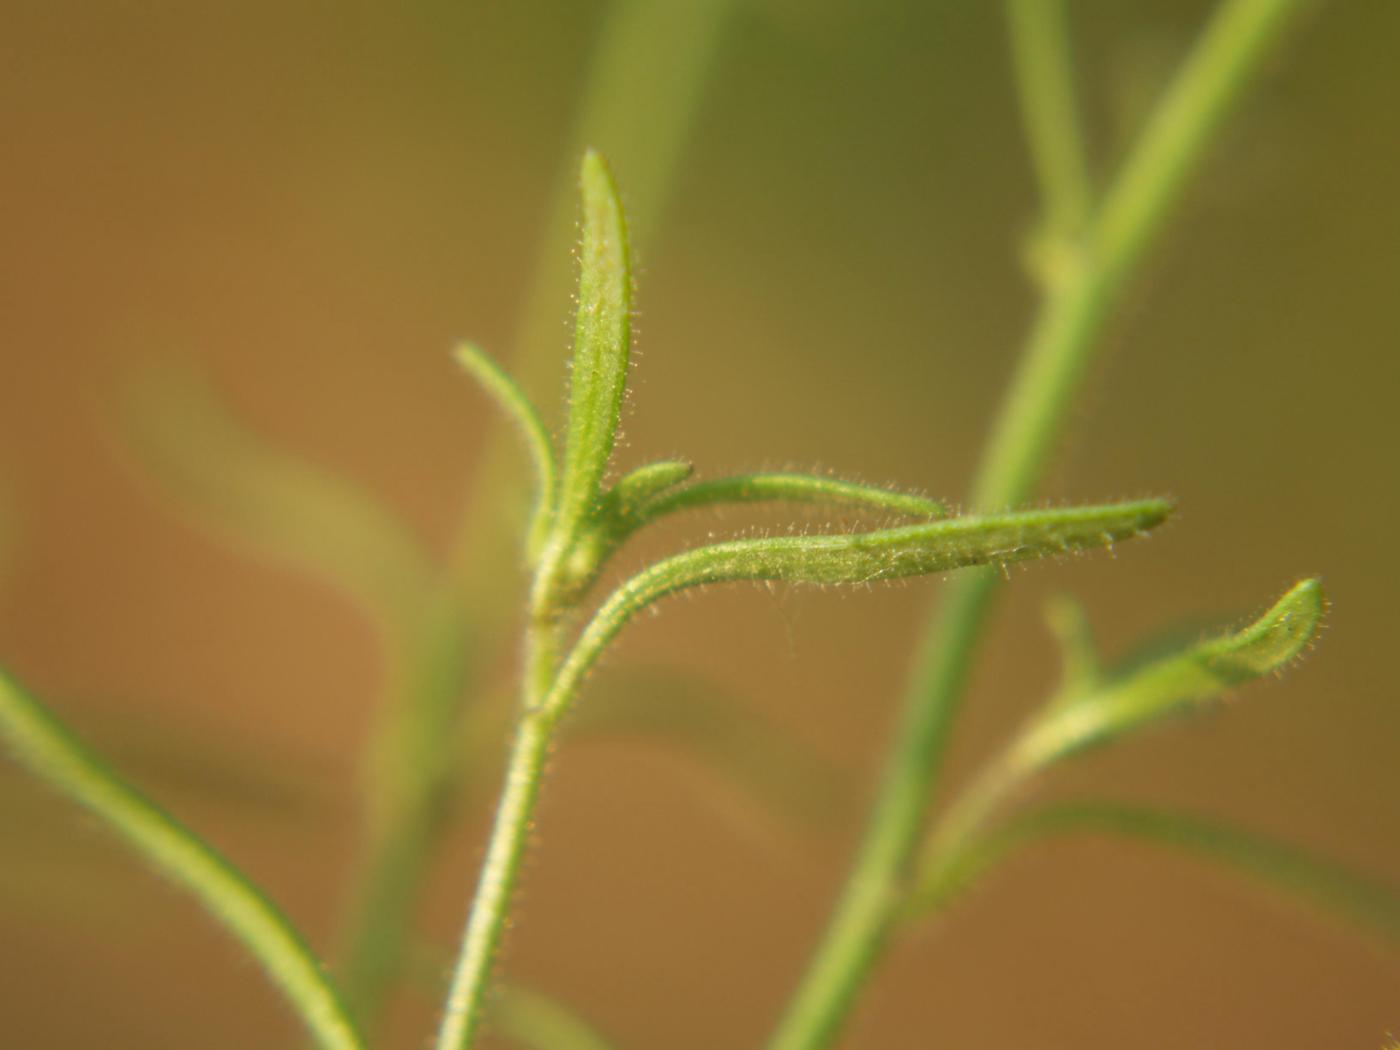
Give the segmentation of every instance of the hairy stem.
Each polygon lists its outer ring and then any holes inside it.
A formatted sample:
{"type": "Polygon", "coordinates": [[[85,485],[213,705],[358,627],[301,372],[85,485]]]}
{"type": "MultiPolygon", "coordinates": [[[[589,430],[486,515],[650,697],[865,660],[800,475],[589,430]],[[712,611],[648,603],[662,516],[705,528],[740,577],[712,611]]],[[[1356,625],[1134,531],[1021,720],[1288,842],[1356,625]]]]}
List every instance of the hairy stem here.
{"type": "Polygon", "coordinates": [[[531,626],[528,639],[521,716],[508,762],[503,788],[445,1006],[436,1046],[438,1050],[463,1050],[468,1047],[485,1011],[484,1000],[494,959],[507,923],[509,905],[518,879],[546,765],[554,722],[541,707],[554,677],[557,626],[537,621],[531,626]]]}
{"type": "Polygon", "coordinates": [[[11,680],[0,674],[0,738],[24,765],[103,819],[155,868],[188,891],[253,955],[323,1050],[362,1050],[364,1045],[338,995],[316,959],[286,918],[237,867],[113,772],[66,729],[52,714],[11,680]]]}
{"type": "MultiPolygon", "coordinates": [[[[1300,0],[1226,0],[1214,15],[1163,98],[1106,196],[1086,236],[1082,264],[1052,291],[1040,310],[973,484],[972,505],[980,510],[1012,506],[1031,494],[1059,432],[1068,403],[1090,360],[1096,339],[1129,274],[1158,235],[1220,121],[1239,98],[1300,0]]],[[[831,1045],[890,934],[907,870],[917,846],[973,652],[996,588],[997,574],[979,569],[954,580],[918,654],[906,695],[903,716],[866,829],[844,889],[813,960],[771,1042],[771,1050],[810,1050],[831,1045]]]]}
{"type": "MultiPolygon", "coordinates": [[[[521,488],[504,440],[493,434],[471,487],[444,589],[459,594],[456,608],[436,617],[425,633],[439,642],[423,652],[414,680],[435,678],[440,667],[456,667],[437,687],[411,688],[392,698],[379,734],[381,750],[399,740],[419,739],[424,748],[391,761],[402,783],[371,785],[375,795],[388,791],[409,801],[395,820],[421,832],[386,833],[374,838],[350,922],[347,973],[357,975],[351,998],[359,1016],[370,1022],[396,973],[406,934],[403,924],[440,836],[435,816],[451,786],[459,698],[487,669],[487,655],[499,649],[502,624],[481,611],[507,607],[506,592],[518,579],[508,571],[507,508],[521,488]],[[436,727],[424,735],[415,731],[421,726],[436,727]]],[[[514,362],[522,386],[533,389],[558,352],[558,304],[567,301],[570,275],[565,257],[554,249],[575,220],[574,163],[585,140],[606,149],[627,175],[630,211],[644,241],[652,231],[667,199],[732,0],[687,0],[683,3],[653,4],[613,0],[597,43],[551,208],[551,218],[541,236],[542,249],[517,332],[514,362]],[[650,85],[644,94],[634,90],[637,82],[650,85]]]]}

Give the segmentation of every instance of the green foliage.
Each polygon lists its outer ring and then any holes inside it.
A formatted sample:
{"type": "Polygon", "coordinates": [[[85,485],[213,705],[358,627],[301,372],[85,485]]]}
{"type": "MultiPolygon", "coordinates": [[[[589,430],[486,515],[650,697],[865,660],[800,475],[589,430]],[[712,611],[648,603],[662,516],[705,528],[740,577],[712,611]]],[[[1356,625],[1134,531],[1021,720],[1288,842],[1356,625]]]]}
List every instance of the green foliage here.
{"type": "Polygon", "coordinates": [[[1024,785],[1047,769],[1090,746],[1111,744],[1171,715],[1201,708],[1236,688],[1288,666],[1316,636],[1326,604],[1317,580],[1305,580],[1292,587],[1266,612],[1244,628],[1198,642],[1121,673],[1105,677],[1099,673],[1085,625],[1076,607],[1060,604],[1051,622],[1065,646],[1065,672],[1062,687],[945,813],[928,836],[922,854],[912,909],[915,913],[940,906],[968,877],[968,872],[987,866],[968,858],[1000,852],[983,844],[1000,812],[1024,785]]]}
{"type": "Polygon", "coordinates": [[[236,867],[114,773],[34,698],[7,676],[0,674],[0,738],[16,760],[97,815],[156,869],[193,894],[226,929],[242,943],[300,1015],[317,1045],[330,1050],[362,1050],[363,1042],[321,966],[284,917],[236,867]]]}
{"type": "Polygon", "coordinates": [[[549,434],[533,405],[510,376],[475,344],[462,344],[455,353],[456,359],[468,373],[472,375],[518,429],[526,447],[536,477],[536,506],[527,537],[527,549],[532,557],[537,556],[551,525],[550,516],[555,501],[556,471],[555,459],[549,434]]]}
{"type": "Polygon", "coordinates": [[[610,642],[636,613],[667,595],[694,587],[742,581],[767,581],[812,584],[866,584],[987,564],[1002,564],[1066,553],[1140,536],[1166,519],[1171,505],[1158,499],[1131,503],[955,519],[914,526],[845,535],[788,536],[734,541],[702,547],[659,561],[618,587],[600,606],[562,666],[540,708],[553,720],[564,712],[583,678],[610,642]]]}
{"type": "Polygon", "coordinates": [[[206,531],[255,555],[306,574],[344,594],[371,617],[396,628],[416,621],[433,588],[434,572],[420,542],[374,498],[354,484],[273,445],[246,429],[230,414],[204,378],[193,372],[171,368],[145,373],[130,384],[123,423],[139,466],[159,484],[161,492],[206,531]]]}
{"type": "Polygon", "coordinates": [[[575,345],[571,367],[568,426],[558,498],[556,534],[564,545],[575,537],[583,520],[595,509],[602,494],[602,482],[615,442],[623,402],[630,349],[630,322],[632,283],[626,226],[612,177],[598,153],[586,153],[580,174],[583,219],[575,345]]]}
{"type": "MultiPolygon", "coordinates": [[[[756,473],[700,478],[683,458],[650,462],[608,482],[627,388],[633,287],[628,226],[608,165],[588,149],[577,176],[583,211],[574,345],[562,449],[518,383],[472,343],[455,355],[521,432],[535,475],[535,509],[524,544],[532,574],[515,736],[486,853],[445,1001],[436,1050],[466,1050],[490,1013],[508,1037],[527,1047],[603,1050],[609,1045],[585,1022],[550,998],[509,985],[493,1003],[487,994],[561,716],[579,704],[579,731],[628,729],[683,742],[763,797],[808,796],[814,763],[789,741],[675,685],[579,703],[587,677],[635,614],[680,591],[738,582],[856,586],[959,571],[916,660],[903,721],[844,894],[770,1046],[774,1050],[821,1050],[836,1042],[848,1011],[881,955],[906,924],[938,911],[1015,847],[1071,831],[1107,833],[1190,851],[1394,938],[1400,934],[1400,901],[1391,890],[1292,848],[1201,817],[1101,803],[1019,809],[1022,788],[1087,747],[1112,745],[1172,715],[1211,707],[1224,693],[1289,665],[1315,637],[1326,605],[1317,580],[1299,582],[1253,623],[1106,674],[1080,608],[1065,599],[1048,616],[1064,651],[1064,674],[1049,700],[961,794],[927,820],[975,644],[1006,565],[1112,545],[1147,533],[1172,511],[1164,499],[1016,511],[1030,500],[1101,330],[1136,265],[1157,238],[1217,128],[1278,36],[1295,0],[1224,0],[1117,173],[1096,200],[1076,105],[1063,3],[1008,0],[1008,17],[1026,132],[1044,206],[1034,254],[1044,302],[973,485],[970,514],[949,518],[944,504],[921,495],[813,474],[756,473]],[[884,520],[706,543],[657,559],[593,602],[589,593],[620,547],[645,527],[678,512],[763,502],[797,503],[884,520]]],[[[405,954],[405,938],[429,856],[445,825],[464,730],[478,778],[504,717],[481,701],[458,723],[456,699],[475,671],[465,653],[476,625],[451,573],[432,565],[410,532],[355,486],[267,445],[236,424],[199,379],[171,372],[138,383],[128,429],[140,460],[205,528],[338,587],[387,629],[392,714],[375,735],[370,817],[372,847],[342,980],[350,1007],[284,918],[236,868],[108,769],[31,696],[0,674],[0,734],[19,761],[103,818],[155,866],[193,893],[262,965],[321,1046],[347,1050],[364,1046],[351,1013],[371,1024],[405,954]]],[[[678,115],[690,108],[726,2],[701,0],[693,5],[620,5],[584,114],[613,114],[635,87],[611,82],[640,26],[698,39],[673,90],[656,108],[667,116],[641,196],[654,215],[679,142],[678,115]]]]}
{"type": "MultiPolygon", "coordinates": [[[[1296,658],[1314,638],[1326,607],[1320,583],[1316,579],[1299,582],[1260,617],[1241,630],[1204,641],[1100,682],[1082,671],[1020,739],[1015,760],[1026,767],[1042,767],[1083,748],[1113,740],[1161,718],[1191,710],[1265,674],[1281,670],[1296,658]]],[[[1081,649],[1066,654],[1067,668],[1082,665],[1081,649]]]]}

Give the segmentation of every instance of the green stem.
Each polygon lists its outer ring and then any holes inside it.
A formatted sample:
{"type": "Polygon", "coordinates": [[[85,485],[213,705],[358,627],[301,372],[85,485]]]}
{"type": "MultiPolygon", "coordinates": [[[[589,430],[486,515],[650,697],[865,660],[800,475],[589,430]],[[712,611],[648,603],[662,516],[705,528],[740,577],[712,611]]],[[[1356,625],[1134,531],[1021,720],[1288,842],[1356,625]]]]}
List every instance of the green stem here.
{"type": "Polygon", "coordinates": [[[1033,166],[1040,188],[1046,233],[1056,239],[1070,240],[1079,236],[1088,218],[1091,200],[1084,145],[1075,103],[1070,46],[1063,0],[1007,0],[1007,18],[1023,123],[1033,166]]]}
{"type": "Polygon", "coordinates": [[[509,906],[520,872],[556,721],[541,705],[554,679],[557,626],[536,621],[529,631],[521,716],[507,766],[505,781],[449,990],[436,1045],[437,1050],[466,1050],[486,1010],[484,1001],[494,957],[507,924],[509,906]]]}
{"type": "Polygon", "coordinates": [[[374,733],[374,748],[366,785],[369,808],[368,848],[353,894],[348,931],[339,969],[349,1007],[367,1030],[372,1028],[401,965],[413,905],[449,808],[447,795],[454,778],[459,711],[458,700],[466,672],[462,641],[466,615],[453,588],[444,583],[423,612],[418,629],[399,632],[403,641],[391,648],[389,699],[374,733]]]}
{"type": "MultiPolygon", "coordinates": [[[[1217,126],[1241,94],[1300,0],[1226,0],[1214,15],[1163,98],[1106,197],[1086,237],[1082,264],[1054,289],[1040,311],[974,482],[972,504],[977,510],[1013,506],[1030,496],[1061,428],[1068,402],[1091,359],[1094,343],[1128,275],[1158,235],[1217,126]]],[[[974,649],[999,579],[994,571],[975,570],[955,579],[922,645],[905,698],[904,715],[845,888],[810,965],[770,1044],[771,1050],[811,1050],[831,1044],[892,931],[907,870],[918,843],[974,649]]]]}
{"type": "Polygon", "coordinates": [[[0,736],[19,760],[34,772],[101,817],[151,864],[198,899],[208,912],[248,949],[294,1009],[319,1046],[328,1050],[362,1050],[364,1045],[337,992],[306,945],[278,909],[234,865],[130,785],[124,782],[67,730],[52,714],[11,680],[0,673],[0,736]]]}
{"type": "MultiPolygon", "coordinates": [[[[440,835],[436,816],[453,784],[458,702],[501,641],[500,623],[485,611],[506,607],[506,590],[515,583],[505,530],[510,515],[502,514],[520,488],[506,442],[493,433],[472,486],[449,565],[449,590],[468,592],[455,612],[434,620],[427,633],[438,641],[421,654],[422,666],[408,673],[445,684],[418,689],[414,684],[391,698],[378,735],[378,750],[395,750],[397,740],[421,740],[424,749],[390,758],[400,782],[372,781],[371,791],[408,800],[393,819],[410,829],[374,835],[349,926],[352,932],[344,969],[354,977],[351,1000],[359,1017],[371,1022],[396,972],[406,936],[404,923],[440,835]],[[455,667],[453,674],[437,674],[443,667],[455,667]]],[[[648,238],[666,202],[732,0],[692,0],[667,4],[614,0],[605,18],[582,93],[573,132],[540,242],[544,247],[524,302],[515,350],[515,372],[522,385],[529,390],[557,358],[559,308],[568,301],[571,272],[567,254],[555,250],[575,224],[577,157],[586,143],[603,147],[627,176],[629,213],[643,240],[648,238]],[[635,90],[640,82],[650,86],[643,94],[635,90]]]]}

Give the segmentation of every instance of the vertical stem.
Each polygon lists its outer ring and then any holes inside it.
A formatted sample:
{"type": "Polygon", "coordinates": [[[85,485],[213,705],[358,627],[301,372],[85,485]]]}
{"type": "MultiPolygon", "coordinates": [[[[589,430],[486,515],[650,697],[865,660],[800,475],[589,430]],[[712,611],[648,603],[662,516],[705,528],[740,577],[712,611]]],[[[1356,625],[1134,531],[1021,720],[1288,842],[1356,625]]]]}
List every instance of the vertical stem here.
{"type": "Polygon", "coordinates": [[[522,712],[507,766],[505,781],[445,1006],[436,1046],[438,1050],[466,1050],[484,1014],[484,999],[494,958],[507,923],[509,906],[519,875],[548,756],[554,720],[540,707],[555,674],[556,626],[538,621],[531,626],[528,638],[522,712]]]}
{"type": "MultiPolygon", "coordinates": [[[[460,696],[484,670],[485,655],[497,650],[502,631],[491,611],[505,607],[505,590],[515,582],[505,529],[510,516],[502,513],[520,487],[504,442],[491,436],[463,513],[444,586],[456,607],[430,614],[424,645],[379,730],[380,746],[396,752],[387,761],[402,783],[373,782],[372,789],[402,797],[404,805],[386,818],[403,828],[386,828],[374,837],[352,914],[345,967],[351,1005],[370,1025],[402,958],[405,921],[439,836],[438,812],[452,780],[460,696]]],[[[627,178],[629,214],[641,240],[648,239],[666,202],[733,0],[613,0],[608,7],[583,86],[571,137],[540,241],[542,247],[517,329],[515,375],[528,389],[558,357],[561,317],[569,298],[569,253],[558,250],[574,223],[576,159],[586,143],[603,148],[627,178]]]]}
{"type": "Polygon", "coordinates": [[[1042,199],[1043,219],[1047,232],[1057,240],[1077,237],[1088,220],[1091,200],[1084,145],[1075,103],[1071,54],[1063,0],[1008,0],[1006,7],[1012,54],[1026,139],[1042,199]]]}
{"type": "MultiPolygon", "coordinates": [[[[972,504],[977,509],[1003,508],[1022,501],[1032,492],[1061,427],[1066,407],[1090,359],[1095,340],[1128,275],[1158,235],[1217,126],[1241,94],[1300,0],[1223,0],[1163,98],[1106,197],[1087,236],[1084,263],[1049,295],[1038,315],[974,482],[972,504]]],[[[926,634],[906,693],[904,712],[871,814],[845,887],[812,962],[770,1044],[770,1050],[812,1050],[832,1043],[890,934],[905,873],[919,840],[972,656],[996,588],[996,573],[973,569],[951,582],[941,611],[926,634]]]]}

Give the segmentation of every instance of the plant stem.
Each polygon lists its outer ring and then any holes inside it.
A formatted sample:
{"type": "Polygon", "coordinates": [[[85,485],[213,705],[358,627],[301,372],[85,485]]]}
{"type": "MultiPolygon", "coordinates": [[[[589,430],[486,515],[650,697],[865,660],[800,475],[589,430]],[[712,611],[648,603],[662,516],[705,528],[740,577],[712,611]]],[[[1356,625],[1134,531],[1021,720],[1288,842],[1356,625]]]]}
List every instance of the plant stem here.
{"type": "MultiPolygon", "coordinates": [[[[353,909],[344,966],[351,1004],[367,1025],[373,1020],[402,957],[407,916],[440,835],[440,810],[452,784],[460,736],[456,729],[460,698],[488,668],[486,656],[500,648],[502,625],[486,611],[506,607],[505,594],[517,577],[501,568],[516,564],[507,551],[509,515],[502,514],[520,488],[507,444],[496,432],[490,438],[467,500],[444,584],[458,606],[432,619],[424,635],[437,641],[416,656],[421,663],[404,673],[410,681],[391,696],[376,737],[391,774],[371,778],[371,793],[406,800],[387,820],[405,827],[374,834],[353,909]]],[[[603,22],[544,229],[536,270],[525,297],[514,353],[515,377],[529,390],[558,357],[559,311],[569,298],[570,262],[557,248],[574,225],[576,204],[575,165],[584,143],[603,147],[627,175],[629,215],[646,241],[670,195],[676,170],[733,0],[698,0],[661,4],[635,0],[613,0],[603,22]]]]}
{"type": "Polygon", "coordinates": [[[1077,239],[1089,217],[1091,194],[1083,142],[1074,95],[1070,47],[1063,0],[1007,0],[1007,17],[1023,121],[1031,158],[1040,187],[1046,233],[1058,240],[1077,239]]]}
{"type": "MultiPolygon", "coordinates": [[[[1218,8],[1153,115],[1107,195],[1086,236],[1081,265],[1050,292],[1037,317],[973,485],[972,506],[982,510],[1010,507],[1030,496],[1060,429],[1067,405],[1090,360],[1095,341],[1130,272],[1159,233],[1218,124],[1240,96],[1300,0],[1227,0],[1218,8]]],[[[771,1041],[769,1050],[811,1050],[831,1044],[891,932],[907,869],[918,843],[974,649],[999,579],[994,571],[974,570],[955,578],[920,648],[905,699],[904,712],[871,814],[844,890],[811,963],[771,1041]]]]}
{"type": "Polygon", "coordinates": [[[193,894],[208,912],[250,951],[323,1050],[362,1050],[364,1045],[331,982],[291,924],[242,872],[205,842],[115,774],[34,698],[0,673],[0,737],[24,765],[103,819],[158,870],[193,894]]]}
{"type": "Polygon", "coordinates": [[[484,999],[495,954],[507,924],[509,903],[517,883],[548,756],[555,720],[541,706],[555,676],[557,631],[555,624],[536,620],[529,629],[521,716],[507,766],[504,784],[449,991],[436,1045],[439,1050],[466,1050],[484,1013],[484,999]]]}

